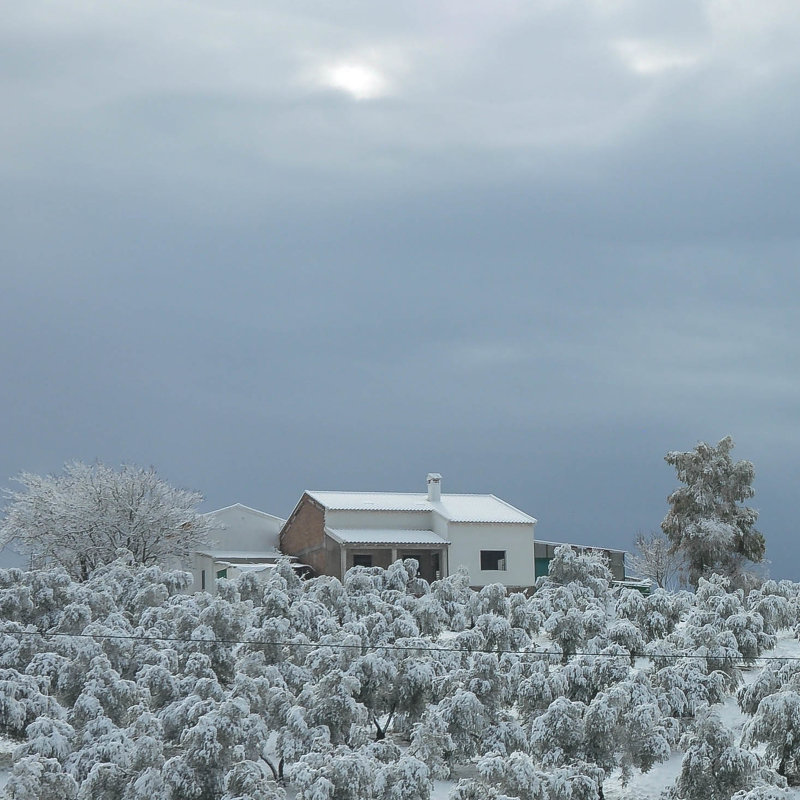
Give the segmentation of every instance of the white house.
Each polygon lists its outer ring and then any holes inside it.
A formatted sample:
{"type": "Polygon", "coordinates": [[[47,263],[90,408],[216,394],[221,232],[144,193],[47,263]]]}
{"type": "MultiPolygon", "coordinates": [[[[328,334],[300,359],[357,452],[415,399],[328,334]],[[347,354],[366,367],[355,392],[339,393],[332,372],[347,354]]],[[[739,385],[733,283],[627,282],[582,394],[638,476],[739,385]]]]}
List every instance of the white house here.
{"type": "Polygon", "coordinates": [[[419,561],[421,577],[431,580],[450,574],[463,565],[468,569],[473,587],[499,582],[511,587],[530,587],[535,581],[534,540],[535,519],[492,494],[441,494],[441,475],[428,474],[426,493],[305,491],[280,533],[279,547],[282,552],[298,558],[318,573],[342,578],[347,569],[355,565],[387,567],[398,558],[413,557],[419,561]]]}
{"type": "Polygon", "coordinates": [[[205,514],[217,528],[211,544],[199,548],[194,554],[192,568],[194,579],[193,589],[215,593],[215,579],[220,578],[233,578],[247,571],[261,571],[271,569],[281,554],[279,548],[279,532],[287,520],[237,503],[205,514]]]}

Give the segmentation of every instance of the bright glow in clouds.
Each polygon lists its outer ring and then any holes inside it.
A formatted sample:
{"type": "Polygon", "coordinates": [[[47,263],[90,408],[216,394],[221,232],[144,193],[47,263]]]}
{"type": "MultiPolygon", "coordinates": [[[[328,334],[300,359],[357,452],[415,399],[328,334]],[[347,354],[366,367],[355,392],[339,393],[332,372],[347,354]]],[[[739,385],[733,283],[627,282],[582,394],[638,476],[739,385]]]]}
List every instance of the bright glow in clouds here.
{"type": "Polygon", "coordinates": [[[697,55],[680,50],[668,48],[658,44],[641,40],[623,40],[615,43],[615,49],[626,64],[633,71],[643,75],[652,75],[675,69],[690,67],[699,60],[697,55]]]}
{"type": "Polygon", "coordinates": [[[322,81],[324,85],[344,92],[359,100],[373,99],[386,94],[388,90],[388,84],[384,76],[378,71],[372,67],[362,63],[346,61],[334,64],[324,68],[322,74],[322,81]]]}

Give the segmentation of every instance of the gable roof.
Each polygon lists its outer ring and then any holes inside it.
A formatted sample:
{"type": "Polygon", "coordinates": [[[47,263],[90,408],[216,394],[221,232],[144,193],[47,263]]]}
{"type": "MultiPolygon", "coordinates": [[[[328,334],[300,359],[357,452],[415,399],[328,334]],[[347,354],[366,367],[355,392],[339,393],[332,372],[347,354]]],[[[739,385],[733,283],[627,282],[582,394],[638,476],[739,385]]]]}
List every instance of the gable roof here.
{"type": "Polygon", "coordinates": [[[279,522],[284,523],[284,519],[268,513],[245,505],[238,502],[228,506],[204,513],[203,516],[214,516],[223,512],[235,511],[245,512],[279,522]]]}
{"type": "Polygon", "coordinates": [[[451,523],[535,523],[536,519],[528,515],[492,494],[481,495],[475,494],[442,494],[440,500],[431,502],[426,493],[356,492],[307,491],[306,494],[326,509],[348,511],[435,512],[451,523]]]}

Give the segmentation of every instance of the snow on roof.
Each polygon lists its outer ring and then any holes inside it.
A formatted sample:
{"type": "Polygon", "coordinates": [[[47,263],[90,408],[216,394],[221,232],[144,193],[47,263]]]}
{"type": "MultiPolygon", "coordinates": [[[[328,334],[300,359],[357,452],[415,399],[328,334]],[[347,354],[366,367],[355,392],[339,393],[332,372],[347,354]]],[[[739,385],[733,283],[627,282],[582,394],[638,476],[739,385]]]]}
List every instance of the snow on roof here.
{"type": "Polygon", "coordinates": [[[225,562],[232,568],[234,568],[241,572],[255,572],[267,570],[274,570],[276,565],[273,563],[247,563],[225,562]]]}
{"type": "Polygon", "coordinates": [[[260,561],[269,560],[275,560],[284,556],[279,550],[240,551],[211,549],[198,549],[198,553],[209,556],[215,559],[260,561]]]}
{"type": "Polygon", "coordinates": [[[444,546],[450,543],[432,531],[428,530],[362,529],[353,530],[333,529],[326,527],[324,531],[340,544],[410,545],[435,545],[444,546]]]}
{"type": "Polygon", "coordinates": [[[248,512],[262,516],[283,523],[287,521],[282,518],[237,502],[228,506],[208,512],[204,513],[203,516],[212,516],[227,511],[236,510],[248,512]]]}
{"type": "Polygon", "coordinates": [[[557,547],[565,545],[582,550],[600,550],[612,553],[618,553],[627,554],[628,551],[625,550],[598,545],[588,545],[542,540],[537,538],[536,541],[537,544],[547,545],[557,547]]]}
{"type": "Polygon", "coordinates": [[[435,512],[451,522],[500,523],[536,523],[535,519],[492,494],[443,494],[439,501],[431,502],[425,493],[356,492],[307,491],[306,494],[326,508],[332,510],[422,512],[435,512]]]}

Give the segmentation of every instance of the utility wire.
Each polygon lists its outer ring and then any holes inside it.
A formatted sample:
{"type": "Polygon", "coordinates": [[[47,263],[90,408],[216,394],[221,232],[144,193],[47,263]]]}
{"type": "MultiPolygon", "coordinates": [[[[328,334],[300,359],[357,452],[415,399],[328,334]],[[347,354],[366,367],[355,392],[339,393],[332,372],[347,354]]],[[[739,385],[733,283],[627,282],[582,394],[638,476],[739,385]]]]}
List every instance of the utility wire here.
{"type": "MultiPolygon", "coordinates": [[[[524,650],[464,648],[418,645],[419,646],[386,644],[365,645],[361,644],[313,642],[301,642],[290,640],[231,639],[227,638],[204,639],[130,634],[79,633],[0,630],[0,634],[24,637],[40,637],[44,639],[57,637],[68,638],[81,638],[97,640],[125,640],[147,642],[162,642],[201,645],[251,645],[293,648],[354,650],[426,653],[451,653],[472,654],[483,653],[546,657],[564,657],[563,651],[543,649],[524,650]]],[[[598,653],[575,651],[568,656],[589,656],[599,658],[646,658],[651,660],[662,659],[706,659],[714,661],[730,660],[728,656],[697,653],[647,653],[636,651],[624,653],[598,653]]],[[[783,662],[800,661],[800,656],[757,656],[740,666],[750,666],[757,661],[772,661],[783,662]]]]}

